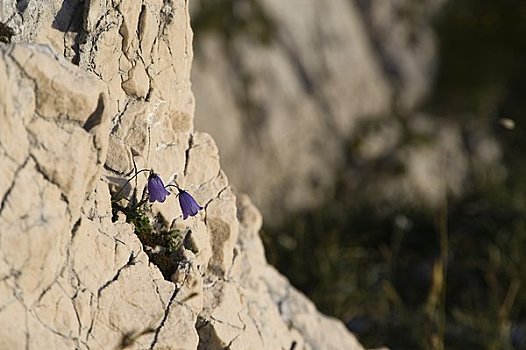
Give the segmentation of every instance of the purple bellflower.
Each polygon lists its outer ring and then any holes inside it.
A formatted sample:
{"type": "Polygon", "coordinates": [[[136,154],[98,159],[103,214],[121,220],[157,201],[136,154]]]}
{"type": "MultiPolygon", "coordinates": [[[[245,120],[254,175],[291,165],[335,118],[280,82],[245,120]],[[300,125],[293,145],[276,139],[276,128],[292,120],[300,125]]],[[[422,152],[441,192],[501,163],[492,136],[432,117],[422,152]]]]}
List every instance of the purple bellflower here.
{"type": "Polygon", "coordinates": [[[180,189],[179,188],[179,192],[178,196],[179,202],[183,215],[183,219],[185,219],[189,216],[195,216],[198,212],[199,210],[203,209],[189,193],[184,190],[180,189]]]}
{"type": "Polygon", "coordinates": [[[162,180],[159,175],[151,171],[147,184],[148,190],[149,202],[153,202],[157,201],[162,203],[171,192],[167,191],[162,180]]]}

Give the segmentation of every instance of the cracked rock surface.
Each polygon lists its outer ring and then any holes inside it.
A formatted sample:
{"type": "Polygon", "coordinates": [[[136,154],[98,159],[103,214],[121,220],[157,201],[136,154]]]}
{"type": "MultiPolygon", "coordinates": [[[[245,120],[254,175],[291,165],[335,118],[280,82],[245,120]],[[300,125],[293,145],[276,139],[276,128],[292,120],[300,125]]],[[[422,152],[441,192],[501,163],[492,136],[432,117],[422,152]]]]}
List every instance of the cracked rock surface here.
{"type": "MultiPolygon", "coordinates": [[[[315,307],[266,261],[259,233],[263,217],[246,196],[236,196],[220,166],[217,146],[209,135],[193,131],[194,102],[189,80],[192,52],[187,1],[180,0],[106,1],[41,1],[3,1],[0,10],[0,20],[14,29],[13,43],[0,45],[0,349],[363,349],[339,321],[321,315],[315,307]],[[205,209],[185,221],[174,195],[165,202],[146,206],[157,224],[183,233],[184,239],[171,276],[165,277],[150,258],[124,213],[112,211],[112,192],[134,173],[134,167],[155,169],[167,183],[173,180],[190,192],[205,209]]],[[[141,173],[123,192],[131,200],[142,198],[147,176],[141,173]]]]}

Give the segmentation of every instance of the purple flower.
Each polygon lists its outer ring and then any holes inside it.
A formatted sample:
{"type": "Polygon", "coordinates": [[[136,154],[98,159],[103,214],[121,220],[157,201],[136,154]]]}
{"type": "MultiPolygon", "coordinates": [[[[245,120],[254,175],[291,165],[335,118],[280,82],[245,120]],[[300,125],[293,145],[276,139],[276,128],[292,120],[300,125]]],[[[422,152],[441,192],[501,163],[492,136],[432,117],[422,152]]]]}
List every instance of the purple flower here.
{"type": "Polygon", "coordinates": [[[198,212],[199,210],[203,209],[189,193],[184,190],[180,189],[179,190],[179,202],[183,215],[183,219],[185,219],[189,216],[195,216],[198,212]]]}
{"type": "Polygon", "coordinates": [[[170,194],[166,189],[162,180],[159,175],[152,171],[148,179],[148,184],[147,182],[149,201],[152,202],[158,201],[162,203],[166,200],[166,196],[170,194]]]}

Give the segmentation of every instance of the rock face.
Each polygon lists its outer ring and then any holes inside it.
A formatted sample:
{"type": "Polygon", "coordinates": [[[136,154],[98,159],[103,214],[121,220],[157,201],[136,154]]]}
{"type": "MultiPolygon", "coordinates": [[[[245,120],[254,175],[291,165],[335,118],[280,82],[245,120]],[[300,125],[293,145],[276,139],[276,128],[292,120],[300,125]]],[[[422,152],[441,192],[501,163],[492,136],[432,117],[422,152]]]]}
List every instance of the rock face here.
{"type": "MultiPolygon", "coordinates": [[[[332,186],[335,173],[344,156],[344,144],[360,119],[386,113],[390,104],[390,89],[373,54],[358,12],[352,1],[340,0],[321,3],[316,0],[293,0],[289,1],[261,0],[247,12],[245,20],[249,22],[262,22],[272,39],[268,41],[259,38],[243,28],[228,37],[228,41],[214,34],[202,33],[196,45],[196,57],[192,77],[197,98],[196,121],[198,128],[208,131],[216,137],[222,152],[222,158],[234,184],[244,191],[248,191],[267,216],[279,221],[283,214],[315,206],[325,191],[332,186]]],[[[205,10],[196,2],[195,13],[200,16],[205,10]]]]}
{"type": "MultiPolygon", "coordinates": [[[[210,135],[193,132],[193,99],[189,80],[192,52],[187,1],[35,1],[3,1],[0,20],[14,29],[13,43],[0,45],[0,349],[22,349],[359,349],[363,348],[340,322],[321,315],[306,298],[289,285],[288,281],[267,264],[258,232],[263,218],[245,195],[236,198],[219,164],[218,150],[210,135]],[[148,251],[123,211],[116,210],[110,191],[134,174],[134,167],[155,169],[167,182],[175,179],[205,208],[196,216],[183,221],[177,200],[171,195],[165,203],[148,204],[144,210],[155,225],[181,234],[182,244],[171,258],[175,268],[168,277],[151,262],[148,251]]],[[[124,192],[131,201],[142,197],[147,175],[141,173],[124,192]]]]}
{"type": "MultiPolygon", "coordinates": [[[[327,2],[312,0],[248,0],[238,7],[234,1],[223,1],[231,4],[231,22],[238,23],[237,31],[214,24],[213,16],[219,11],[210,1],[196,0],[192,9],[199,37],[196,43],[195,65],[192,74],[196,99],[196,126],[214,136],[221,150],[223,163],[233,184],[242,191],[249,193],[267,218],[266,225],[280,227],[289,215],[315,208],[329,199],[342,173],[349,171],[340,166],[351,158],[350,163],[370,162],[395,153],[403,137],[401,132],[412,119],[423,119],[415,111],[430,89],[435,65],[436,50],[431,21],[444,1],[382,0],[338,0],[327,2]],[[363,141],[359,150],[365,149],[366,156],[352,154],[357,140],[363,141]],[[363,125],[374,125],[364,131],[363,125]]],[[[437,203],[436,192],[444,192],[443,180],[430,161],[425,166],[426,170],[414,168],[424,158],[405,154],[400,156],[400,162],[407,170],[407,176],[388,180],[389,184],[373,191],[381,198],[387,192],[389,198],[406,197],[422,202],[437,203]],[[392,193],[396,187],[403,189],[392,193]]],[[[439,145],[418,149],[415,153],[448,153],[439,145]]],[[[460,164],[448,174],[448,178],[462,178],[465,171],[460,164]]],[[[352,169],[351,181],[357,181],[360,170],[352,169]]],[[[452,132],[441,130],[456,139],[458,128],[452,132]]],[[[449,187],[462,187],[457,181],[449,187]]]]}

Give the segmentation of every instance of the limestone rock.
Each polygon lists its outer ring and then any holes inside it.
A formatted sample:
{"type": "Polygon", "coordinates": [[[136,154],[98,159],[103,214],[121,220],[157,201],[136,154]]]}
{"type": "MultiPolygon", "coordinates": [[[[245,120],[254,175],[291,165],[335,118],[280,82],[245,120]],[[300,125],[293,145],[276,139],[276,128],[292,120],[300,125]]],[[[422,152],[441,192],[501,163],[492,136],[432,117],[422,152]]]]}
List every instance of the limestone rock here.
{"type": "Polygon", "coordinates": [[[49,48],[38,45],[0,46],[0,80],[6,93],[1,95],[0,121],[8,127],[0,136],[2,172],[0,218],[0,243],[3,263],[0,273],[4,288],[2,304],[6,312],[1,312],[2,324],[20,325],[23,336],[1,337],[7,348],[39,347],[47,344],[52,348],[72,348],[79,338],[79,325],[71,295],[66,295],[59,281],[66,272],[71,256],[72,233],[77,230],[82,207],[88,194],[92,192],[106,156],[109,127],[102,84],[98,80],[53,54],[49,48]]]}
{"type": "MultiPolygon", "coordinates": [[[[0,44],[0,238],[0,348],[13,349],[220,349],[228,346],[233,349],[316,349],[325,343],[357,350],[362,348],[340,323],[326,319],[267,264],[258,234],[263,218],[246,197],[237,198],[220,166],[218,149],[210,135],[193,131],[193,98],[190,89],[191,35],[186,1],[53,1],[3,2],[0,18],[17,29],[11,45],[0,44]],[[163,203],[146,204],[143,209],[152,231],[179,234],[182,242],[167,258],[174,266],[170,273],[154,263],[152,247],[129,221],[132,213],[117,205],[111,194],[135,172],[135,167],[153,169],[168,183],[176,183],[188,190],[205,209],[184,221],[174,193],[163,203]],[[275,296],[286,290],[291,291],[290,305],[301,305],[284,314],[275,296]],[[338,341],[331,339],[328,329],[337,329],[338,341]]],[[[121,192],[131,203],[144,197],[148,172],[141,173],[121,192]]],[[[158,251],[168,251],[166,246],[157,246],[158,251]]]]}
{"type": "Polygon", "coordinates": [[[266,263],[263,246],[258,234],[262,222],[260,213],[252,204],[247,196],[239,196],[238,201],[238,215],[240,219],[240,231],[236,246],[236,254],[227,280],[215,279],[208,280],[210,287],[205,290],[205,307],[199,317],[197,326],[200,337],[199,349],[221,349],[227,347],[233,349],[288,349],[292,348],[303,349],[363,349],[356,339],[347,331],[341,322],[321,315],[307,298],[293,288],[284,277],[266,263]]]}
{"type": "Polygon", "coordinates": [[[183,0],[164,1],[160,0],[150,0],[139,2],[116,1],[109,4],[105,1],[62,0],[30,0],[20,2],[8,1],[3,5],[0,19],[15,29],[14,42],[36,42],[49,45],[54,51],[62,53],[65,58],[85,69],[94,73],[106,84],[109,100],[106,107],[114,114],[123,112],[130,100],[149,100],[166,101],[165,113],[170,114],[173,121],[187,131],[192,130],[193,96],[190,90],[190,67],[192,60],[192,34],[189,24],[187,2],[183,0]]]}

